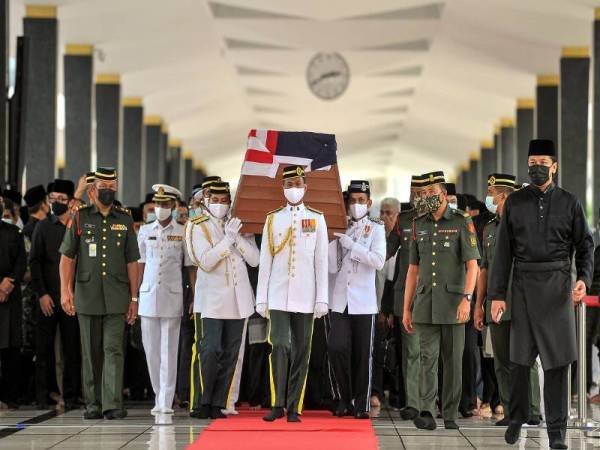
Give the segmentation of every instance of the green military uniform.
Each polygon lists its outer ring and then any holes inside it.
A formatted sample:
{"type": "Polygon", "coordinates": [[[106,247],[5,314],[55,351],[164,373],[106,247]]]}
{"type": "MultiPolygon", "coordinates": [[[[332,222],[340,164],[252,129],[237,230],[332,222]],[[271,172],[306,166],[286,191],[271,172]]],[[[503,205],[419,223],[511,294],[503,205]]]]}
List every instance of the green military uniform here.
{"type": "Polygon", "coordinates": [[[92,414],[122,409],[122,388],[123,380],[125,316],[131,300],[127,264],[137,261],[140,257],[132,218],[126,209],[114,205],[104,217],[95,205],[81,207],[69,223],[60,251],[65,256],[77,260],[74,297],[75,307],[79,321],[81,337],[83,374],[83,390],[87,411],[92,414]]]}
{"type": "Polygon", "coordinates": [[[438,222],[430,212],[415,219],[410,250],[410,264],[419,266],[419,277],[413,306],[412,319],[419,337],[421,359],[420,392],[421,411],[429,413],[435,417],[438,382],[438,360],[440,352],[443,365],[442,414],[445,421],[452,421],[457,418],[462,386],[462,357],[465,339],[465,325],[457,321],[457,309],[463,299],[465,276],[465,262],[479,258],[475,231],[470,217],[461,211],[447,207],[438,222]]]}
{"type": "MultiPolygon", "coordinates": [[[[494,357],[494,365],[499,391],[499,396],[504,408],[505,416],[508,416],[509,409],[511,379],[510,375],[512,364],[510,358],[510,345],[511,291],[509,282],[506,298],[506,310],[502,315],[500,323],[494,323],[491,314],[491,301],[486,301],[485,306],[486,321],[489,325],[494,357]]],[[[483,236],[483,244],[481,269],[486,269],[489,277],[493,269],[493,262],[496,244],[496,235],[499,224],[499,218],[497,216],[485,225],[483,236]]],[[[540,413],[540,391],[537,361],[531,369],[530,378],[530,408],[531,416],[538,417],[540,413]]]]}
{"type": "Polygon", "coordinates": [[[403,380],[405,392],[405,406],[420,411],[419,390],[420,368],[420,354],[418,333],[409,334],[402,325],[405,287],[409,263],[410,245],[412,239],[413,223],[417,215],[416,208],[400,213],[395,227],[389,235],[387,241],[387,250],[388,258],[396,254],[395,262],[397,275],[393,291],[393,311],[395,318],[396,342],[401,341],[401,359],[403,380]]]}

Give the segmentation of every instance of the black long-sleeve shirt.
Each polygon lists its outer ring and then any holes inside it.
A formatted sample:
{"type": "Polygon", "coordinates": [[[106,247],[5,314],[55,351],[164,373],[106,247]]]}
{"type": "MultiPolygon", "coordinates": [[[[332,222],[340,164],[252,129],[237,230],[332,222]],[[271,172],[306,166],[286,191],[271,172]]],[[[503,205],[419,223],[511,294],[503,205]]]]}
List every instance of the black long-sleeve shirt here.
{"type": "Polygon", "coordinates": [[[490,299],[505,299],[513,259],[517,262],[547,262],[571,260],[574,251],[575,265],[578,280],[582,280],[589,289],[591,285],[593,272],[593,259],[594,245],[581,202],[572,194],[552,184],[544,193],[534,186],[530,185],[510,195],[506,201],[503,214],[497,236],[496,251],[493,262],[494,268],[488,289],[490,299]]]}
{"type": "Polygon", "coordinates": [[[66,231],[66,228],[55,215],[51,215],[39,222],[35,228],[32,239],[31,249],[29,255],[29,263],[31,271],[32,283],[32,287],[35,293],[40,297],[47,294],[51,296],[54,300],[59,300],[60,294],[60,281],[59,270],[60,256],[59,249],[66,231]]]}
{"type": "Polygon", "coordinates": [[[5,276],[14,279],[15,289],[21,289],[17,286],[21,282],[26,271],[26,256],[24,242],[22,233],[17,226],[0,221],[0,282],[5,276]]]}

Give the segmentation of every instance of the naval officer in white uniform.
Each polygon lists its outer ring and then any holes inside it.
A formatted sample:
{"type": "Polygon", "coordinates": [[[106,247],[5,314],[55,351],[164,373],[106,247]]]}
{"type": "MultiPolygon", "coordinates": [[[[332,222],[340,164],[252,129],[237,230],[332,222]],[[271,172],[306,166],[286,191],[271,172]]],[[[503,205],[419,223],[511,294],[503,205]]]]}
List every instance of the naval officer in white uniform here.
{"type": "Polygon", "coordinates": [[[184,227],[174,220],[172,213],[176,206],[177,198],[181,198],[181,192],[171,186],[158,184],[153,186],[155,193],[153,199],[157,220],[140,228],[138,235],[138,244],[140,251],[140,266],[139,313],[141,320],[142,338],[152,386],[155,394],[155,406],[152,413],[173,413],[172,406],[176,382],[179,335],[183,306],[182,271],[183,265],[193,271],[193,266],[185,247],[184,234],[184,227]]]}
{"type": "Polygon", "coordinates": [[[257,312],[264,317],[269,316],[269,341],[273,347],[269,359],[270,371],[272,411],[263,420],[273,421],[284,416],[284,406],[287,407],[288,422],[300,422],[309,363],[314,317],[320,318],[328,313],[328,274],[327,265],[328,239],[326,222],[322,213],[303,204],[303,198],[307,188],[304,169],[300,166],[288,166],[283,171],[283,188],[288,204],[268,214],[262,236],[256,307],[257,312]]]}
{"type": "Polygon", "coordinates": [[[345,234],[335,233],[338,238],[329,244],[329,272],[336,274],[329,319],[331,326],[328,338],[328,351],[341,397],[335,414],[340,417],[351,414],[358,419],[369,418],[372,377],[373,342],[375,323],[375,316],[378,312],[376,288],[376,271],[382,269],[386,259],[386,238],[383,223],[378,219],[369,217],[369,210],[372,204],[370,197],[370,187],[367,181],[352,181],[348,189],[351,220],[345,234]]]}
{"type": "Polygon", "coordinates": [[[196,327],[195,343],[192,356],[192,392],[190,416],[201,419],[226,417],[221,411],[227,407],[246,319],[254,313],[254,296],[248,276],[246,264],[256,268],[259,261],[259,252],[253,234],[241,235],[240,230],[242,225],[240,219],[228,217],[231,201],[229,184],[225,182],[213,182],[210,186],[210,194],[207,205],[207,215],[202,215],[191,220],[186,230],[186,242],[193,262],[199,267],[196,284],[194,306],[194,316],[196,327]]]}

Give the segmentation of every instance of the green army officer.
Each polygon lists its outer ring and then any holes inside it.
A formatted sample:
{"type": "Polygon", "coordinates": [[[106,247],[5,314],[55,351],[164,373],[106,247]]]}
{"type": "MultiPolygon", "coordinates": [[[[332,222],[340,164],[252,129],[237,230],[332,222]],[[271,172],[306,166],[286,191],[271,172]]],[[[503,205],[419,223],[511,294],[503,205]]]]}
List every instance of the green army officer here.
{"type": "Polygon", "coordinates": [[[107,419],[125,418],[127,414],[122,405],[122,391],[124,356],[123,347],[125,320],[132,325],[137,317],[137,286],[138,268],[137,261],[140,257],[132,218],[127,210],[113,205],[117,187],[116,171],[111,168],[98,168],[95,174],[94,188],[96,201],[92,205],[81,207],[69,222],[60,251],[61,304],[66,313],[72,316],[77,313],[81,333],[84,399],[86,404],[85,419],[100,419],[103,415],[107,419]],[[73,281],[76,288],[73,295],[73,281]]]}
{"type": "Polygon", "coordinates": [[[417,428],[434,430],[437,426],[432,414],[436,411],[436,401],[438,386],[438,359],[441,355],[443,366],[442,411],[445,429],[458,429],[456,421],[461,393],[462,379],[462,358],[465,340],[465,323],[470,317],[470,303],[478,272],[477,260],[479,255],[474,227],[470,217],[461,211],[452,209],[447,205],[444,172],[434,172],[424,175],[423,191],[427,212],[414,220],[404,301],[403,325],[410,334],[416,329],[419,338],[421,359],[420,405],[421,413],[413,420],[417,428]]]}

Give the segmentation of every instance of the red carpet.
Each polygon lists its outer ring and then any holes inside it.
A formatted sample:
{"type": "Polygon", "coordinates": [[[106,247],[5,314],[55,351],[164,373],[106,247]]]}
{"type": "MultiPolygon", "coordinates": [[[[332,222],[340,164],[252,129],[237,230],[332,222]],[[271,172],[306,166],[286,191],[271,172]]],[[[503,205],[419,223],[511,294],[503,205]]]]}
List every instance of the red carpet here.
{"type": "Polygon", "coordinates": [[[188,450],[227,450],[231,449],[254,450],[264,450],[275,449],[298,450],[339,449],[349,450],[356,449],[364,450],[377,449],[377,440],[370,420],[358,420],[351,418],[335,418],[330,412],[322,411],[308,411],[303,414],[301,423],[288,423],[284,417],[270,424],[261,419],[268,411],[252,411],[245,409],[240,411],[240,415],[214,421],[201,433],[199,437],[192,445],[188,446],[188,450]]]}

